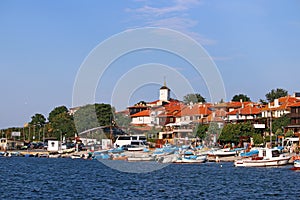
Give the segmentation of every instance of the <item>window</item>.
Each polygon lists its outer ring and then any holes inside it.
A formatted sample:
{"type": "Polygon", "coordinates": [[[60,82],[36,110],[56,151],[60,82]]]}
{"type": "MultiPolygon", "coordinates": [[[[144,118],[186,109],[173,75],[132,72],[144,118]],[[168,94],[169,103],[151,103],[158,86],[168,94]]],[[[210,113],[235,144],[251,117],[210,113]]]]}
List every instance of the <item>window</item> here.
{"type": "Polygon", "coordinates": [[[139,140],[146,140],[146,137],[144,136],[139,136],[139,140]]]}
{"type": "Polygon", "coordinates": [[[272,151],[272,157],[279,157],[279,151],[275,150],[277,151],[272,151]]]}
{"type": "Polygon", "coordinates": [[[122,136],[124,137],[119,137],[118,140],[130,140],[130,136],[122,136]]]}

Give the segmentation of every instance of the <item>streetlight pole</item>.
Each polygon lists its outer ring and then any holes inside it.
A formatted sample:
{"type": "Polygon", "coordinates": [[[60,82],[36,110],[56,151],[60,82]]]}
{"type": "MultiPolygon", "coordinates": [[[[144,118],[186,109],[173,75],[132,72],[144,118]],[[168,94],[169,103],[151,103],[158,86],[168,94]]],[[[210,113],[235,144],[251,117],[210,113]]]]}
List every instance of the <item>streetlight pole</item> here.
{"type": "Polygon", "coordinates": [[[270,118],[270,148],[272,148],[272,111],[270,111],[270,115],[271,113],[270,118]]]}

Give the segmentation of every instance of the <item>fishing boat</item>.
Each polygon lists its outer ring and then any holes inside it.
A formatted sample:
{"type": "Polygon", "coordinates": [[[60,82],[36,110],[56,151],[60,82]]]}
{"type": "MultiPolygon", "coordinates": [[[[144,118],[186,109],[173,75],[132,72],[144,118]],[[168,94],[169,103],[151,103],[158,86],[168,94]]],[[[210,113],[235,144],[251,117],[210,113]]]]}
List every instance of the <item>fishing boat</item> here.
{"type": "Polygon", "coordinates": [[[206,160],[206,156],[191,155],[187,156],[183,155],[184,156],[178,157],[178,159],[174,162],[177,163],[202,163],[206,162],[207,158],[206,160]]]}
{"type": "Polygon", "coordinates": [[[293,168],[290,169],[292,170],[300,170],[300,160],[294,160],[293,164],[293,168]]]}
{"type": "Polygon", "coordinates": [[[61,154],[49,154],[48,158],[60,158],[61,156],[61,154]]]}
{"type": "Polygon", "coordinates": [[[178,160],[178,156],[180,156],[176,153],[177,154],[173,153],[172,154],[158,155],[156,155],[156,158],[155,158],[157,162],[166,164],[167,163],[174,163],[178,160]]]}
{"type": "Polygon", "coordinates": [[[153,156],[147,152],[126,152],[126,154],[125,154],[127,157],[127,161],[131,162],[144,161],[153,161],[155,160],[155,156],[153,156]]]}
{"type": "Polygon", "coordinates": [[[296,167],[300,169],[300,160],[295,160],[294,163],[294,167],[296,167]]]}
{"type": "Polygon", "coordinates": [[[258,150],[259,152],[257,157],[254,157],[245,159],[237,160],[234,162],[234,166],[239,167],[259,167],[278,166],[287,165],[291,157],[284,154],[280,154],[279,150],[277,149],[269,149],[263,148],[258,150]]]}
{"type": "Polygon", "coordinates": [[[1,152],[0,155],[2,157],[12,157],[12,154],[9,152],[1,152]]]}
{"type": "Polygon", "coordinates": [[[210,156],[212,156],[217,157],[215,156],[223,157],[230,156],[234,156],[238,153],[237,152],[236,150],[232,150],[229,148],[225,149],[221,149],[212,151],[207,154],[210,156]]]}
{"type": "Polygon", "coordinates": [[[69,157],[72,159],[81,159],[82,157],[83,156],[78,154],[74,154],[69,157]]]}

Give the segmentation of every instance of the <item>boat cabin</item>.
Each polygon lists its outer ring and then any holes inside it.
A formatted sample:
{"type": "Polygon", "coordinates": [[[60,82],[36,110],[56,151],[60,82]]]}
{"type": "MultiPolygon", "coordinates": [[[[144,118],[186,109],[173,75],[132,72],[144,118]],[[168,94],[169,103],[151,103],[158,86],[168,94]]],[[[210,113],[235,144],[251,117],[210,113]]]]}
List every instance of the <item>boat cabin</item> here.
{"type": "Polygon", "coordinates": [[[265,148],[263,149],[259,149],[259,152],[258,157],[263,158],[269,159],[275,157],[279,157],[280,155],[280,151],[277,149],[269,149],[265,148]]]}

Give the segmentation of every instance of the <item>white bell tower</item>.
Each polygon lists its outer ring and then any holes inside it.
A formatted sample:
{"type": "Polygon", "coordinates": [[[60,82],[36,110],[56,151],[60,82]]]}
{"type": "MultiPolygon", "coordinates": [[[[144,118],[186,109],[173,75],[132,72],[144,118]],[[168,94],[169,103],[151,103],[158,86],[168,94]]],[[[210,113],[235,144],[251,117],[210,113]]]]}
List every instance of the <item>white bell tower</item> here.
{"type": "Polygon", "coordinates": [[[160,89],[160,93],[159,100],[162,101],[169,101],[170,99],[170,90],[166,85],[166,80],[164,80],[164,84],[160,89]]]}

